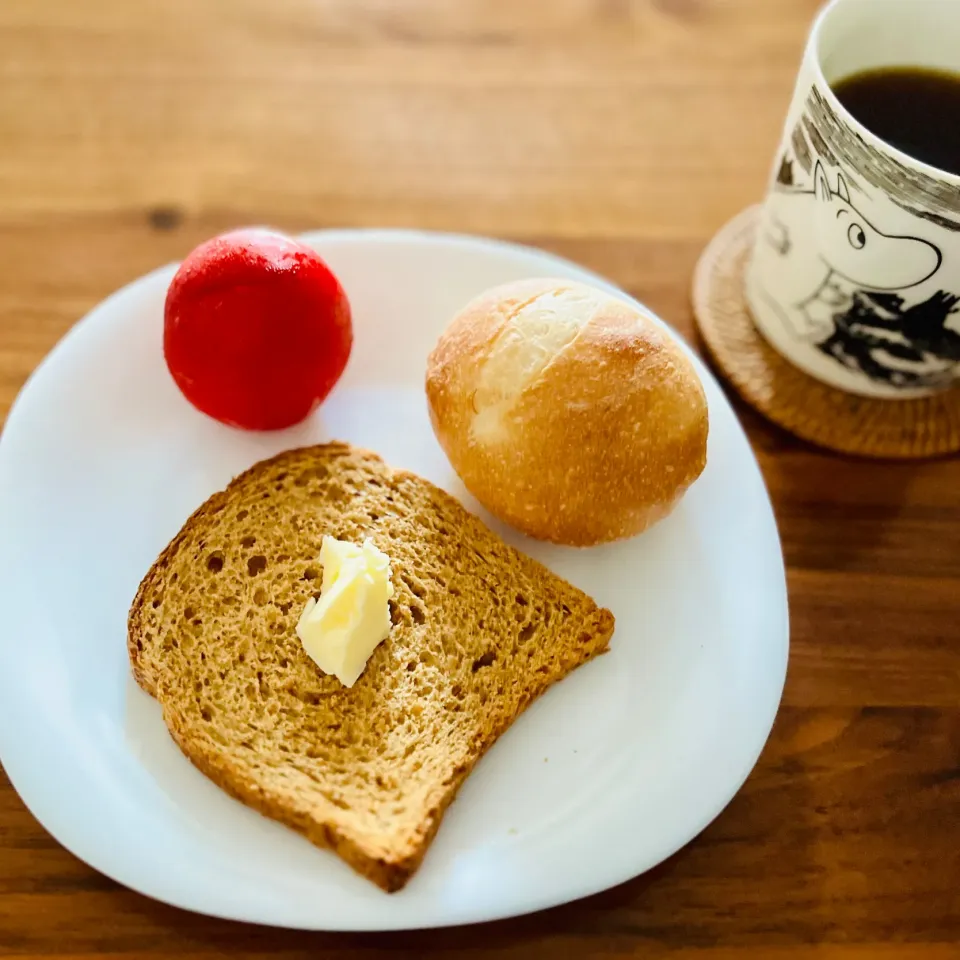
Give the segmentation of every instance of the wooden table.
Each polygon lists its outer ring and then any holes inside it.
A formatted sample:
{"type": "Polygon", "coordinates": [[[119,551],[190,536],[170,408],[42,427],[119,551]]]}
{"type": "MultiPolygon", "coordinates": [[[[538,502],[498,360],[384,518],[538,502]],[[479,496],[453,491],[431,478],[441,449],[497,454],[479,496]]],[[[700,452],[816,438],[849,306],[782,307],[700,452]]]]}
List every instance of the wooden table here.
{"type": "MultiPolygon", "coordinates": [[[[0,12],[0,420],[33,367],[77,317],[113,289],[230,225],[266,221],[291,230],[332,226],[404,225],[496,235],[543,246],[606,274],[692,337],[687,287],[698,252],[721,223],[762,193],[814,0],[122,0],[2,0],[0,12]]],[[[740,407],[774,500],[789,571],[793,654],[782,708],[767,750],[741,793],[700,838],[652,873],[600,896],[535,916],[472,929],[385,936],[321,936],[254,928],[189,915],[125,891],[73,858],[46,835],[0,774],[0,954],[88,957],[379,957],[676,957],[692,960],[871,960],[960,958],[960,461],[894,465],[839,459],[795,441],[740,407]]]]}

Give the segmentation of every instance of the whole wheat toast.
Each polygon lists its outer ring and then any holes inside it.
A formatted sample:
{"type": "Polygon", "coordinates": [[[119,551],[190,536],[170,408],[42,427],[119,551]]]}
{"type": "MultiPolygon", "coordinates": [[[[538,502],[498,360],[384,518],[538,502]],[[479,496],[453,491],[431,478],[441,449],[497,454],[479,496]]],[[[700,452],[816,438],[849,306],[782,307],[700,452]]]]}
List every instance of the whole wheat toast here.
{"type": "Polygon", "coordinates": [[[128,649],[137,683],[159,701],[171,736],[199,769],[234,797],[327,847],[388,892],[400,889],[417,869],[449,803],[478,759],[533,700],[579,665],[607,649],[614,617],[578,590],[506,544],[451,497],[416,475],[389,468],[378,456],[338,442],[290,451],[255,465],[202,505],[159,557],[141,583],[128,618],[128,649]],[[322,573],[317,558],[323,534],[359,543],[367,536],[392,559],[391,630],[352,689],[322,672],[304,651],[294,629],[307,599],[319,595],[322,573]]]}

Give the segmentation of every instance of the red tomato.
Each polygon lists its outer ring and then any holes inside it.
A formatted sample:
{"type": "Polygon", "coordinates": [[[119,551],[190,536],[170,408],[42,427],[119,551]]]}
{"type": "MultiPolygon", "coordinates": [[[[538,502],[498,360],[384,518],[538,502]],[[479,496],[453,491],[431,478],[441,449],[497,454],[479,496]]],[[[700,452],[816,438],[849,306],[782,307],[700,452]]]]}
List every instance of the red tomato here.
{"type": "Polygon", "coordinates": [[[352,345],[350,306],[340,283],[317,254],[309,247],[274,231],[247,229],[224,234],[199,245],[182,263],[167,292],[164,321],[164,355],[171,374],[185,397],[199,410],[226,424],[252,430],[282,429],[303,420],[327,396],[345,369],[352,345]]]}

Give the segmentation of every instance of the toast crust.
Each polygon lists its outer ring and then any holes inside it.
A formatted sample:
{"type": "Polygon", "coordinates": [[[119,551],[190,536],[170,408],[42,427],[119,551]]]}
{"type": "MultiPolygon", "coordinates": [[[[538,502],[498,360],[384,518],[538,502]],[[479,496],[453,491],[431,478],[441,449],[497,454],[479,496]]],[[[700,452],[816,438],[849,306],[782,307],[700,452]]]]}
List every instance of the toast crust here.
{"type": "MultiPolygon", "coordinates": [[[[522,678],[526,686],[512,714],[495,717],[492,724],[478,726],[466,752],[430,794],[432,800],[411,836],[400,845],[367,835],[343,821],[336,807],[306,808],[272,786],[238,759],[232,743],[225,747],[200,734],[192,703],[175,693],[176,678],[165,680],[163,657],[147,656],[157,648],[157,602],[186,545],[211,526],[240,492],[257,486],[261,479],[304,464],[364,461],[402,487],[407,482],[429,489],[430,495],[447,510],[464,514],[467,538],[475,536],[477,527],[494,537],[453,498],[407,471],[391,470],[376,455],[339,442],[287,451],[257,464],[235,478],[225,490],[215,494],[193,512],[141,581],[128,616],[128,652],[137,685],[161,703],[164,722],[180,749],[200,771],[230,795],[264,815],[297,831],[318,847],[329,848],[360,874],[390,893],[401,889],[420,865],[450,803],[477,762],[514,720],[555,682],[580,665],[606,650],[615,625],[612,614],[531,560],[507,547],[524,565],[553,586],[560,584],[580,620],[576,627],[578,637],[565,652],[561,668],[522,678]]],[[[175,627],[166,626],[166,636],[175,635],[175,627]]]]}

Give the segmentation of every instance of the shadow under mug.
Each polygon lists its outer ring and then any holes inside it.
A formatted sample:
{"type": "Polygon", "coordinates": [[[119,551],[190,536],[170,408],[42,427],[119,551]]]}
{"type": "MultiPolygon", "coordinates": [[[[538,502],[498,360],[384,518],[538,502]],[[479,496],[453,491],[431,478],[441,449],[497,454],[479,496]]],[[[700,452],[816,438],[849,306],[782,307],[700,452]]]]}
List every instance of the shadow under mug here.
{"type": "Polygon", "coordinates": [[[878,138],[849,114],[833,93],[829,84],[871,68],[904,66],[960,71],[960,3],[953,0],[834,0],[823,9],[811,30],[762,211],[758,232],[745,278],[745,296],[756,326],[775,349],[804,372],[844,391],[875,397],[904,400],[953,386],[960,375],[960,177],[920,162],[878,138]]]}

